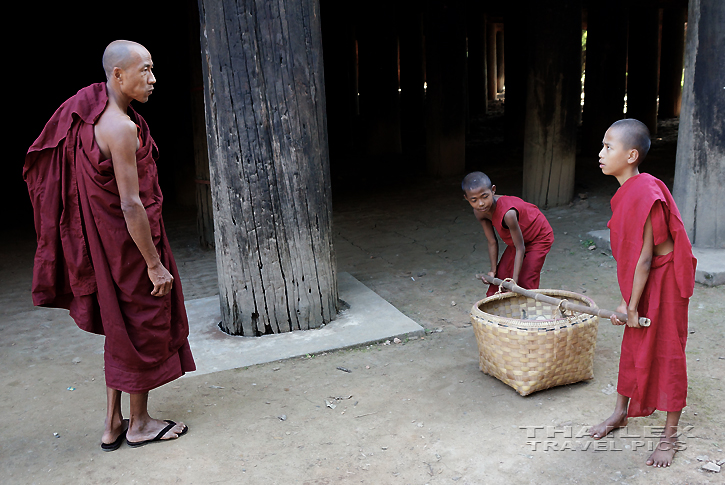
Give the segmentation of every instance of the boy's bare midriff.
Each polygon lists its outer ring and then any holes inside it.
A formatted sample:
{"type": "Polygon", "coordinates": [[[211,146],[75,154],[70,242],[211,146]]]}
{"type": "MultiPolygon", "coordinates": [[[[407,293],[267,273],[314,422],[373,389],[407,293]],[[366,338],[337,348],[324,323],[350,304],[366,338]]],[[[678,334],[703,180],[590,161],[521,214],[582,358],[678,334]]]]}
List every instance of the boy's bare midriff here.
{"type": "Polygon", "coordinates": [[[668,236],[667,240],[653,247],[653,254],[656,256],[663,256],[668,254],[674,250],[674,242],[672,238],[668,236]]]}

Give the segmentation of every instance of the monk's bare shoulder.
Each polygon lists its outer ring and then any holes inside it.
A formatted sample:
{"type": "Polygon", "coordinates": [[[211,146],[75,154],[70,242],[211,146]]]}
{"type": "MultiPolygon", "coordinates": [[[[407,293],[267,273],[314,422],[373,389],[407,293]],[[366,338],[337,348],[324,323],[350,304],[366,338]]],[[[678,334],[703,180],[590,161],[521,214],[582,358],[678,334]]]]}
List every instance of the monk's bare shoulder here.
{"type": "Polygon", "coordinates": [[[94,135],[99,148],[103,155],[107,158],[111,158],[112,154],[117,154],[130,151],[135,152],[138,148],[137,127],[127,114],[114,110],[108,109],[101,114],[94,127],[94,135]]]}

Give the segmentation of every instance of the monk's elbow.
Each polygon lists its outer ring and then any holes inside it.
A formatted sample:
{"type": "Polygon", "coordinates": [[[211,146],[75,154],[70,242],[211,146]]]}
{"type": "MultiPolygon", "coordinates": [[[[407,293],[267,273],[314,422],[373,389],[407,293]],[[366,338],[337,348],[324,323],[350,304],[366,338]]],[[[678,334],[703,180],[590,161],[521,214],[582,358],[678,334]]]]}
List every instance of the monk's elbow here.
{"type": "Polygon", "coordinates": [[[644,257],[639,260],[638,265],[641,269],[646,271],[649,272],[651,265],[652,261],[652,257],[648,257],[644,257]]]}
{"type": "Polygon", "coordinates": [[[120,203],[121,209],[124,215],[128,215],[136,213],[139,209],[143,209],[143,205],[140,200],[141,199],[135,198],[122,198],[120,203]]]}

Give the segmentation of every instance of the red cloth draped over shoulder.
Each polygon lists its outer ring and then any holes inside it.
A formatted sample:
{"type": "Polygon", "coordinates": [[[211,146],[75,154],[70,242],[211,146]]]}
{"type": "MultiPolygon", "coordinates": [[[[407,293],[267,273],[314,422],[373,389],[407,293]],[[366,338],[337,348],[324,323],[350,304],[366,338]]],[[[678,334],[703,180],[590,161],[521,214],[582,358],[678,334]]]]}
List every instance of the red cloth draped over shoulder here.
{"type": "Polygon", "coordinates": [[[26,155],[23,176],[27,184],[34,212],[37,246],[34,263],[32,293],[34,305],[68,309],[80,329],[106,336],[104,353],[106,382],[109,387],[131,393],[143,393],[196,369],[188,342],[188,325],[180,279],[165,232],[161,212],[163,198],[158,183],[156,164],[158,152],[145,120],[129,107],[129,115],[139,127],[140,149],[136,152],[140,197],[147,213],[153,240],[162,262],[175,279],[172,291],[162,298],[150,296],[153,286],[148,277],[145,261],[127,230],[111,160],[105,159],[95,143],[94,124],[104,110],[108,100],[105,83],[97,83],[82,89],[58,108],[26,155]]]}
{"type": "Polygon", "coordinates": [[[640,174],[626,181],[611,200],[613,214],[609,223],[613,256],[617,261],[618,280],[623,298],[628,302],[631,297],[635,267],[642,250],[644,225],[650,214],[655,245],[664,242],[669,235],[674,240],[674,250],[667,254],[653,257],[648,279],[639,302],[638,314],[652,319],[651,327],[643,328],[625,327],[622,343],[617,391],[622,395],[630,397],[628,416],[648,416],[656,409],[664,411],[679,411],[686,405],[687,381],[685,348],[687,336],[689,298],[693,293],[696,259],[692,256],[691,245],[675,203],[667,187],[659,180],[648,174],[640,174]]]}
{"type": "Polygon", "coordinates": [[[669,190],[663,182],[648,173],[642,173],[628,179],[611,199],[612,217],[608,223],[613,256],[617,261],[617,273],[622,295],[628,303],[631,296],[635,268],[643,245],[643,231],[646,220],[655,202],[659,200],[668,215],[667,228],[674,242],[674,252],[673,259],[678,276],[677,284],[682,298],[689,298],[693,294],[696,260],[692,254],[691,244],[688,237],[678,209],[669,190]]]}
{"type": "MultiPolygon", "coordinates": [[[[518,219],[525,246],[525,253],[517,285],[527,289],[539,289],[540,273],[547,255],[554,241],[553,231],[546,218],[536,205],[527,202],[515,196],[499,196],[496,202],[496,206],[492,219],[492,224],[501,238],[507,245],[497,265],[496,278],[504,279],[512,277],[516,252],[511,234],[503,219],[506,213],[513,208],[518,214],[518,219]]],[[[494,286],[489,286],[487,296],[494,294],[499,288],[494,286]]]]}

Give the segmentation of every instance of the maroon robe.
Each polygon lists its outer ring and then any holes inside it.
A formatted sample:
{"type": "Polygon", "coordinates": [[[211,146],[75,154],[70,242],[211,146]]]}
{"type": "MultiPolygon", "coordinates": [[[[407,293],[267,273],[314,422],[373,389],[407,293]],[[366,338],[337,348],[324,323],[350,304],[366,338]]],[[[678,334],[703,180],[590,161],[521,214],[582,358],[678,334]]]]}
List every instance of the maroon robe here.
{"type": "Polygon", "coordinates": [[[618,281],[623,298],[628,304],[631,297],[636,265],[642,251],[644,226],[648,215],[651,220],[655,245],[664,243],[670,235],[674,242],[674,250],[666,255],[653,256],[649,275],[638,305],[639,316],[651,319],[651,326],[643,328],[625,328],[622,342],[617,393],[630,398],[628,416],[646,416],[657,410],[678,412],[686,406],[687,384],[685,345],[687,337],[689,299],[693,292],[696,261],[692,254],[691,245],[672,195],[662,181],[644,172],[627,180],[618,190],[611,201],[612,217],[608,224],[613,255],[617,262],[618,281]]]}
{"type": "Polygon", "coordinates": [[[153,241],[162,263],[174,277],[173,291],[162,297],[151,296],[153,286],[148,276],[145,260],[129,234],[121,207],[112,161],[103,157],[95,141],[94,125],[106,107],[108,99],[105,83],[97,83],[81,90],[61,105],[27,153],[23,173],[33,205],[37,243],[33,274],[32,297],[35,305],[68,309],[76,323],[82,330],[106,336],[104,354],[106,383],[108,387],[130,393],[144,393],[196,369],[188,342],[188,325],[180,280],[165,232],[161,214],[162,196],[158,183],[156,164],[157,148],[142,117],[129,107],[129,115],[139,128],[140,149],[136,152],[140,197],[148,216],[153,241]]]}
{"type": "MultiPolygon", "coordinates": [[[[503,220],[504,216],[509,210],[514,209],[518,214],[518,221],[524,240],[525,252],[517,284],[526,289],[539,289],[540,273],[546,257],[554,241],[553,231],[546,218],[537,206],[514,196],[500,196],[497,200],[491,223],[507,246],[498,262],[495,277],[501,279],[511,278],[513,275],[516,251],[510,231],[503,220]]],[[[498,291],[498,287],[490,285],[486,296],[490,296],[498,291]]]]}

